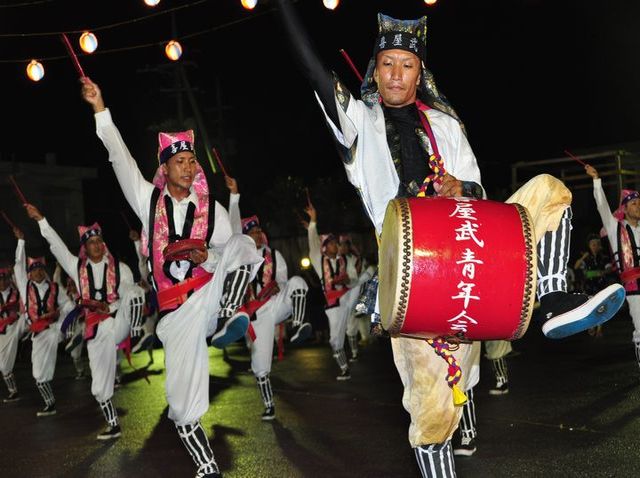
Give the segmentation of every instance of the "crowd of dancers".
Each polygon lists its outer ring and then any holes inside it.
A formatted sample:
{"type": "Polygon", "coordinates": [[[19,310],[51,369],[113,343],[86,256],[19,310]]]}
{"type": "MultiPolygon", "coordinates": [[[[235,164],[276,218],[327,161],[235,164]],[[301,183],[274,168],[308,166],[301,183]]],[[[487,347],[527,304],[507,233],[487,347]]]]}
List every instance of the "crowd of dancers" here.
{"type": "MultiPolygon", "coordinates": [[[[142,225],[142,232],[129,231],[138,255],[139,283],[130,268],[109,252],[99,223],[78,227],[79,247],[75,256],[35,204],[24,203],[26,214],[36,223],[58,265],[50,279],[44,257],[28,258],[23,232],[14,227],[17,242],[14,266],[0,269],[0,369],[8,391],[5,402],[17,402],[20,397],[13,371],[19,341],[28,336],[32,342],[32,374],[44,404],[37,417],[56,414],[54,376],[59,342],[72,355],[79,379],[85,375],[80,356],[85,347],[90,361],[91,391],[104,415],[106,425],[96,438],[107,441],[123,436],[113,397],[118,378],[118,363],[124,354],[152,349],[157,337],[164,350],[166,400],[179,438],[195,463],[196,477],[222,476],[201,421],[209,406],[209,347],[221,348],[244,339],[251,354],[251,366],[264,407],[261,420],[274,420],[277,411],[270,379],[276,327],[289,320],[291,343],[302,343],[312,335],[307,310],[308,284],[299,276],[290,276],[282,253],[272,248],[257,216],[241,218],[238,182],[226,176],[230,196],[228,209],[212,199],[206,177],[196,157],[193,131],[161,132],[158,137],[158,168],[151,181],[144,178],[119,132],[97,83],[82,77],[82,97],[93,110],[97,135],[103,143],[123,194],[142,225]]],[[[294,8],[288,0],[273,1],[295,59],[309,81],[333,135],[348,178],[358,192],[377,237],[383,235],[385,211],[391,199],[438,195],[464,202],[487,200],[476,159],[458,115],[438,89],[426,63],[426,19],[398,20],[380,14],[375,48],[357,99],[319,59],[294,8]]],[[[585,171],[593,178],[597,207],[610,240],[623,284],[603,284],[583,294],[569,294],[567,280],[571,224],[571,193],[560,180],[546,174],[532,178],[506,201],[527,211],[536,273],[529,292],[537,295],[543,333],[552,340],[599,327],[619,310],[626,297],[636,329],[633,339],[640,364],[640,262],[640,194],[625,190],[618,211],[610,212],[596,170],[588,165],[585,171]]],[[[456,343],[459,371],[449,383],[441,379],[455,368],[443,345],[435,351],[418,338],[398,335],[389,338],[404,391],[403,404],[410,416],[409,441],[423,477],[455,477],[455,455],[471,456],[476,450],[474,388],[479,380],[481,341],[456,343]]],[[[321,283],[329,329],[329,345],[337,366],[337,381],[351,379],[350,363],[358,359],[358,333],[384,336],[378,300],[376,266],[361,259],[349,236],[318,232],[318,213],[310,200],[305,210],[310,262],[321,283]]],[[[484,341],[485,355],[491,362],[496,382],[491,395],[508,394],[509,380],[506,359],[513,351],[508,340],[484,341]]],[[[473,280],[475,271],[472,263],[464,269],[465,280],[473,280]]],[[[473,284],[461,282],[468,302],[473,284]]],[[[444,227],[436,222],[418,226],[435,228],[444,227]]],[[[469,222],[467,240],[475,231],[469,222]]]]}

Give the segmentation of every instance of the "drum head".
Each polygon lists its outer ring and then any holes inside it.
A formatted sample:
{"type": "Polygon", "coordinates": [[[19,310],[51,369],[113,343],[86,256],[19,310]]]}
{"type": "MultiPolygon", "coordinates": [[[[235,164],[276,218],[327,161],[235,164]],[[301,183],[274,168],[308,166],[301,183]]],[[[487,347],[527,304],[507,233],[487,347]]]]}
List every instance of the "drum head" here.
{"type": "Polygon", "coordinates": [[[379,282],[381,286],[379,290],[379,306],[382,325],[391,335],[398,335],[402,327],[407,309],[412,275],[412,265],[413,241],[411,215],[408,202],[405,198],[391,200],[388,205],[385,214],[379,252],[379,282]]]}

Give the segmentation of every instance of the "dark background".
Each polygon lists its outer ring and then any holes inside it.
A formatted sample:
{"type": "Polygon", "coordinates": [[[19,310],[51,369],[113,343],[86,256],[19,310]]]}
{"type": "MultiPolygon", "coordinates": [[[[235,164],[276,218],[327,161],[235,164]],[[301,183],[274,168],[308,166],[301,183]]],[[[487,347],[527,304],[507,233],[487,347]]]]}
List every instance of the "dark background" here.
{"type": "MultiPolygon", "coordinates": [[[[227,169],[241,184],[243,215],[259,213],[273,236],[301,234],[295,210],[300,211],[305,203],[303,188],[308,185],[319,210],[321,229],[363,231],[369,228],[352,187],[348,185],[324,121],[309,86],[297,70],[270,5],[262,0],[254,11],[245,11],[238,0],[209,0],[197,2],[163,1],[153,10],[138,0],[99,2],[55,0],[19,7],[5,8],[20,1],[1,2],[0,34],[94,30],[100,43],[96,53],[79,57],[87,74],[100,85],[118,128],[148,179],[157,166],[157,131],[194,127],[193,112],[185,94],[177,95],[176,65],[164,57],[164,41],[179,38],[185,50],[180,62],[188,78],[212,143],[221,153],[227,169]],[[154,18],[103,30],[95,28],[150,15],[154,18]],[[156,14],[189,3],[196,3],[173,14],[156,14]]],[[[512,162],[560,157],[564,149],[577,150],[638,140],[638,23],[640,7],[637,2],[577,0],[440,0],[431,8],[419,0],[343,0],[335,12],[324,9],[321,0],[301,0],[296,3],[322,58],[357,95],[359,84],[338,52],[344,47],[362,72],[369,60],[377,28],[376,15],[379,11],[400,19],[429,15],[427,62],[439,85],[464,121],[490,196],[498,196],[508,187],[512,162]]],[[[80,98],[77,76],[58,35],[0,37],[0,153],[3,160],[44,161],[45,152],[56,152],[58,164],[99,167],[99,179],[85,184],[86,223],[98,220],[107,227],[123,227],[118,212],[124,209],[136,225],[111,172],[104,149],[95,134],[91,110],[80,98]],[[31,58],[40,58],[47,72],[38,84],[27,79],[24,69],[31,58]]],[[[220,174],[213,175],[201,150],[200,160],[210,176],[217,197],[225,205],[227,193],[220,174]]],[[[76,49],[78,34],[69,35],[76,49]]]]}

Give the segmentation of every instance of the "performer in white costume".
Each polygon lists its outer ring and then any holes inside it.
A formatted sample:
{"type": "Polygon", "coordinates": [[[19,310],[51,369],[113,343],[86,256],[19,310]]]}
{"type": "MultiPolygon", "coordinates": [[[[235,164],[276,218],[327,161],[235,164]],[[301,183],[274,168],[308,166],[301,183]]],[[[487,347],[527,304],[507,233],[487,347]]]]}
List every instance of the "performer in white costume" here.
{"type": "Polygon", "coordinates": [[[291,317],[295,330],[290,341],[294,343],[300,343],[309,338],[312,332],[310,323],[304,321],[308,286],[300,276],[289,277],[286,261],[279,251],[269,247],[268,239],[261,227],[257,215],[242,219],[239,207],[240,196],[236,180],[227,176],[226,181],[230,191],[229,214],[234,232],[240,232],[249,236],[254,240],[258,252],[264,260],[248,289],[248,300],[244,307],[251,316],[255,339],[250,341],[251,365],[265,408],[261,420],[269,421],[275,419],[275,406],[269,374],[272,366],[275,327],[291,317]]]}
{"type": "Polygon", "coordinates": [[[49,224],[47,220],[35,206],[27,203],[26,208],[29,216],[38,222],[41,234],[47,241],[54,256],[63,269],[73,280],[80,294],[80,299],[90,307],[85,312],[85,336],[92,379],[91,392],[102,410],[107,426],[103,432],[97,435],[97,440],[109,440],[121,437],[121,429],[116,410],[112,402],[116,369],[117,346],[129,337],[131,316],[129,307],[133,278],[130,268],[111,254],[103,240],[101,226],[97,223],[87,226],[78,226],[80,245],[78,256],[72,254],[57,233],[49,224]]]}
{"type": "Polygon", "coordinates": [[[44,257],[32,258],[26,258],[24,235],[17,227],[14,232],[18,241],[15,260],[14,271],[17,286],[21,296],[25,298],[25,305],[32,341],[32,373],[39,391],[44,402],[44,408],[36,413],[39,418],[56,414],[56,401],[51,384],[54,376],[57,359],[57,348],[63,337],[60,330],[62,322],[59,318],[64,317],[73,308],[73,304],[68,299],[65,294],[60,293],[57,283],[49,279],[45,268],[46,264],[44,257]]]}
{"type": "Polygon", "coordinates": [[[598,212],[601,218],[603,226],[607,234],[615,263],[626,291],[626,297],[629,307],[629,311],[633,324],[634,330],[632,335],[637,363],[640,367],[640,252],[640,192],[632,190],[622,189],[618,210],[612,212],[607,201],[598,172],[593,166],[587,165],[585,169],[587,173],[593,180],[593,192],[598,212]]]}
{"type": "Polygon", "coordinates": [[[345,258],[347,263],[347,271],[350,281],[348,285],[350,290],[345,296],[345,300],[346,306],[349,310],[346,332],[351,355],[349,359],[350,363],[358,360],[358,333],[360,332],[362,339],[366,339],[369,333],[367,324],[363,329],[362,324],[366,321],[356,312],[355,307],[361,294],[363,285],[373,277],[376,269],[372,266],[368,266],[357,250],[353,245],[351,236],[347,234],[341,234],[339,237],[339,254],[345,258]]]}
{"type": "Polygon", "coordinates": [[[309,201],[305,211],[309,217],[309,222],[304,224],[308,231],[309,257],[312,265],[321,282],[325,299],[325,313],[328,319],[330,336],[329,341],[335,359],[341,372],[335,379],[342,381],[351,379],[351,373],[345,351],[344,346],[348,318],[355,301],[349,302],[348,298],[350,279],[347,269],[347,261],[345,257],[338,254],[338,238],[333,234],[318,235],[317,226],[317,213],[313,205],[309,201]]]}
{"type": "MultiPolygon", "coordinates": [[[[358,191],[364,207],[378,235],[382,233],[384,216],[389,201],[395,198],[434,195],[482,199],[486,196],[482,187],[477,162],[454,110],[437,89],[432,75],[426,67],[426,17],[416,20],[397,20],[379,13],[378,20],[379,32],[361,89],[361,100],[356,99],[332,72],[326,69],[318,57],[290,1],[274,0],[295,57],[313,89],[335,139],[349,180],[358,191]]],[[[558,180],[546,174],[533,179],[508,200],[526,206],[533,219],[538,246],[538,290],[544,319],[543,332],[550,337],[559,338],[587,329],[612,317],[623,302],[624,292],[612,285],[591,299],[587,296],[567,293],[566,274],[571,223],[571,192],[558,180]]],[[[452,402],[451,392],[442,377],[447,374],[448,366],[422,341],[398,336],[392,339],[394,360],[404,386],[403,404],[411,416],[409,439],[423,476],[456,476],[450,440],[463,410],[452,402]]],[[[466,381],[475,356],[471,346],[462,344],[455,354],[462,367],[462,389],[468,389],[466,381]]]]}
{"type": "Polygon", "coordinates": [[[164,347],[166,376],[165,388],[169,407],[169,418],[174,421],[180,438],[197,466],[197,477],[217,477],[221,475],[200,420],[209,407],[209,357],[206,337],[211,336],[212,345],[221,348],[243,337],[249,324],[247,313],[237,313],[249,283],[262,259],[257,253],[254,242],[246,236],[232,234],[227,211],[210,197],[205,175],[195,156],[193,132],[159,133],[159,165],[153,183],[146,181],[128,150],[105,105],[99,87],[85,76],[82,91],[83,98],[92,106],[95,116],[97,134],[106,147],[117,178],[127,201],[142,223],[142,253],[149,257],[149,266],[158,297],[160,319],[156,331],[164,347]]]}
{"type": "Polygon", "coordinates": [[[19,342],[27,328],[26,320],[18,289],[12,282],[12,268],[3,266],[0,270],[0,370],[9,394],[2,400],[6,403],[14,402],[20,399],[13,371],[19,342]]]}

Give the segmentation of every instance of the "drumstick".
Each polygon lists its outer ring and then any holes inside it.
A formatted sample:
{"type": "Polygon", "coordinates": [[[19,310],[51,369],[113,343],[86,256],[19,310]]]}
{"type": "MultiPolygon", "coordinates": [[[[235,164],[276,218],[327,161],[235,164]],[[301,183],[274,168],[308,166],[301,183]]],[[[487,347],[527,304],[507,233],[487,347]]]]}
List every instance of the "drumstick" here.
{"type": "Polygon", "coordinates": [[[29,203],[19,187],[17,183],[12,175],[9,175],[9,179],[11,182],[17,195],[24,205],[29,203]]]}
{"type": "Polygon", "coordinates": [[[348,54],[344,49],[339,49],[340,52],[359,80],[360,82],[364,81],[362,76],[357,69],[355,65],[348,54]]]}
{"type": "Polygon", "coordinates": [[[71,58],[78,73],[81,79],[86,76],[80,64],[76,54],[74,51],[72,46],[68,38],[65,33],[62,33],[61,36],[69,55],[71,58]]]}
{"type": "Polygon", "coordinates": [[[309,189],[305,187],[305,191],[307,200],[307,204],[311,206],[312,204],[310,196],[309,189]]]}
{"type": "Polygon", "coordinates": [[[224,176],[229,177],[226,171],[219,155],[216,148],[214,147],[213,146],[213,151],[217,162],[220,167],[220,169],[224,176]]]}
{"type": "Polygon", "coordinates": [[[15,225],[6,214],[4,211],[0,211],[0,213],[9,226],[13,229],[17,228],[16,227],[15,225]]]}
{"type": "Polygon", "coordinates": [[[568,151],[564,149],[564,153],[579,163],[584,166],[587,166],[587,164],[583,161],[568,151]]]}

